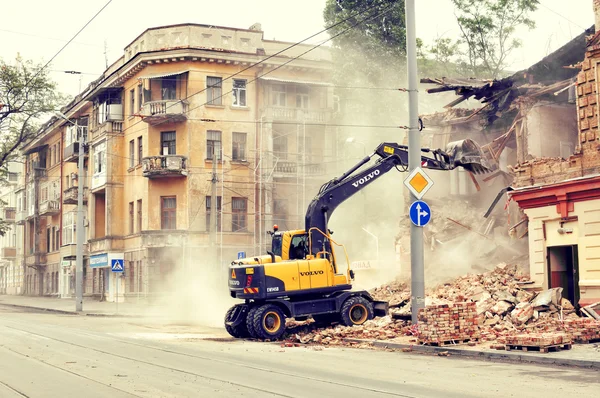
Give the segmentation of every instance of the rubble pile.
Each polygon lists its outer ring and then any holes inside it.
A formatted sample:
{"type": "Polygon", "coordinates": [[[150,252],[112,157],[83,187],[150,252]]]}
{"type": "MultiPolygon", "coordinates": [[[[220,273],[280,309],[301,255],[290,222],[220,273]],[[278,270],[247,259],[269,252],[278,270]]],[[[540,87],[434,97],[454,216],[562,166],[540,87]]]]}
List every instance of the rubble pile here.
{"type": "Polygon", "coordinates": [[[572,340],[568,334],[564,333],[535,333],[531,334],[520,334],[504,336],[498,341],[509,346],[541,347],[545,347],[566,344],[570,344],[572,340]]]}
{"type": "Polygon", "coordinates": [[[367,321],[359,327],[348,327],[340,325],[323,329],[318,329],[310,325],[300,328],[288,330],[288,334],[286,340],[290,342],[298,342],[303,344],[344,345],[344,339],[350,338],[372,340],[385,340],[408,334],[410,327],[407,322],[392,319],[390,316],[387,316],[367,321]]]}
{"type": "Polygon", "coordinates": [[[572,336],[573,341],[578,342],[586,343],[600,340],[600,321],[588,318],[582,318],[578,319],[569,319],[564,321],[562,326],[564,331],[572,336]]]}
{"type": "Polygon", "coordinates": [[[471,340],[475,340],[479,338],[479,332],[478,319],[476,311],[476,304],[473,302],[462,302],[464,303],[445,304],[434,306],[429,306],[419,311],[418,320],[418,342],[424,344],[437,344],[455,341],[471,340]]]}

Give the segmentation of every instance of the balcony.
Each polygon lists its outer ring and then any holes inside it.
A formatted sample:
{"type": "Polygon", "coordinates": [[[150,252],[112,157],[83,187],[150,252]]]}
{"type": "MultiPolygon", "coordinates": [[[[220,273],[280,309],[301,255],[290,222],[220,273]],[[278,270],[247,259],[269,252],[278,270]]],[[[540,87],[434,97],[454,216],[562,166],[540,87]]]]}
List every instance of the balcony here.
{"type": "Polygon", "coordinates": [[[15,221],[17,225],[24,225],[27,217],[27,212],[23,210],[22,211],[16,212],[15,221]]]}
{"type": "MultiPolygon", "coordinates": [[[[73,186],[69,188],[67,188],[64,192],[63,199],[63,203],[66,204],[72,204],[77,205],[78,203],[78,188],[77,186],[73,186]]],[[[88,187],[84,187],[83,196],[83,203],[86,204],[87,202],[88,191],[88,187]]]]}
{"type": "Polygon", "coordinates": [[[16,258],[16,248],[14,247],[3,247],[0,251],[0,256],[4,259],[9,259],[16,258]]]}
{"type": "Polygon", "coordinates": [[[107,121],[97,127],[96,129],[91,131],[90,142],[95,140],[105,135],[109,134],[113,135],[122,133],[124,128],[122,121],[107,121]]]}
{"type": "Polygon", "coordinates": [[[158,156],[144,157],[142,160],[142,169],[144,177],[153,178],[184,177],[188,175],[187,164],[187,159],[185,156],[175,155],[165,155],[163,156],[158,156]]]}
{"type": "MultiPolygon", "coordinates": [[[[74,242],[73,244],[69,244],[61,246],[60,251],[61,258],[65,259],[66,260],[75,260],[76,258],[76,248],[77,246],[74,242]]],[[[83,254],[84,256],[88,256],[89,252],[88,251],[87,244],[83,244],[83,254]]]]}
{"type": "Polygon", "coordinates": [[[110,237],[106,237],[94,239],[89,239],[89,249],[90,253],[104,253],[116,251],[123,251],[124,246],[122,237],[117,237],[114,236],[110,237]]]}
{"type": "Polygon", "coordinates": [[[275,177],[295,177],[299,175],[314,176],[319,176],[324,174],[324,165],[316,163],[303,165],[302,163],[290,161],[278,161],[275,166],[275,177]]]}
{"type": "Polygon", "coordinates": [[[185,240],[185,238],[189,231],[179,230],[146,230],[141,232],[142,241],[141,246],[146,248],[157,247],[180,247],[185,240]]]}
{"type": "Polygon", "coordinates": [[[42,216],[57,215],[60,211],[60,202],[57,200],[48,200],[41,203],[40,202],[39,209],[39,214],[42,216]]]}
{"type": "MultiPolygon", "coordinates": [[[[67,162],[76,162],[78,161],[79,151],[79,142],[75,142],[64,148],[64,161],[67,162]]],[[[87,145],[84,145],[84,152],[87,153],[88,149],[87,145]]]]}
{"type": "Polygon", "coordinates": [[[5,207],[3,210],[3,217],[4,221],[9,222],[15,222],[16,214],[16,209],[13,207],[5,207]]]}
{"type": "Polygon", "coordinates": [[[163,100],[161,101],[155,101],[145,102],[140,113],[144,121],[152,125],[163,123],[167,121],[172,122],[182,122],[187,120],[187,101],[183,100],[163,100]]]}
{"type": "Polygon", "coordinates": [[[26,265],[34,267],[45,266],[47,261],[47,253],[38,252],[38,253],[33,254],[26,256],[26,265]]]}
{"type": "Polygon", "coordinates": [[[315,123],[325,123],[329,121],[332,111],[327,109],[305,109],[282,107],[268,107],[266,110],[266,116],[268,120],[275,121],[294,121],[301,122],[303,121],[315,123]]]}

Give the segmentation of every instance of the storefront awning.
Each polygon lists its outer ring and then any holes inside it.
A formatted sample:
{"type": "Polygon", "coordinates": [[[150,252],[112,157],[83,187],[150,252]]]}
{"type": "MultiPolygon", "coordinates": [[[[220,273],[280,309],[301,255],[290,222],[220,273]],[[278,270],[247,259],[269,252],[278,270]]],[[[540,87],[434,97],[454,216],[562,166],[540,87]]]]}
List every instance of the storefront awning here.
{"type": "Polygon", "coordinates": [[[332,84],[330,83],[324,82],[308,81],[289,79],[278,78],[272,77],[259,77],[259,80],[270,82],[283,83],[295,84],[302,85],[328,86],[332,86],[332,84]]]}
{"type": "Polygon", "coordinates": [[[179,70],[181,71],[167,72],[160,73],[158,72],[153,74],[149,74],[138,77],[138,79],[149,79],[162,78],[172,76],[180,75],[189,72],[189,70],[179,70]]]}

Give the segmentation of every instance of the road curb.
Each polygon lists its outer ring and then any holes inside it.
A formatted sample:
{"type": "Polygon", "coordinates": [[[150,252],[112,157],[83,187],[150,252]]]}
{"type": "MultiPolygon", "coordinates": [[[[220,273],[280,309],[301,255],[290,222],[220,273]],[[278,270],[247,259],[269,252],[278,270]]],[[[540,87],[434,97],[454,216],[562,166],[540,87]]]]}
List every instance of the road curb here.
{"type": "Polygon", "coordinates": [[[441,352],[447,352],[451,355],[481,359],[500,362],[505,361],[512,361],[548,365],[554,365],[596,369],[600,369],[600,361],[594,361],[553,357],[546,354],[541,354],[545,356],[539,356],[532,354],[522,354],[504,351],[502,352],[477,351],[463,349],[446,346],[440,347],[398,343],[386,341],[357,339],[348,338],[343,341],[357,343],[369,343],[378,348],[401,349],[411,348],[414,353],[437,354],[441,352]]]}
{"type": "Polygon", "coordinates": [[[0,306],[4,306],[16,308],[23,308],[45,312],[67,315],[83,316],[98,317],[126,318],[143,318],[143,316],[139,315],[111,314],[112,313],[88,313],[84,312],[80,313],[73,311],[62,310],[26,305],[7,303],[0,302],[0,306]]]}

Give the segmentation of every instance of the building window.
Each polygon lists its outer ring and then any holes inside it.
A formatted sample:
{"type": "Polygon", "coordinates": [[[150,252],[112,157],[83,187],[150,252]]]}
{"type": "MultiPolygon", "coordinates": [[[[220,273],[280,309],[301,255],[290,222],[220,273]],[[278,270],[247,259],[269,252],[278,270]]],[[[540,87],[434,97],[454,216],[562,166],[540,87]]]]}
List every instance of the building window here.
{"type": "Polygon", "coordinates": [[[138,108],[141,110],[143,106],[143,85],[139,84],[141,85],[138,85],[138,108]]]}
{"type": "Polygon", "coordinates": [[[176,155],[176,131],[169,131],[167,132],[161,132],[161,155],[176,155]]]}
{"type": "Polygon", "coordinates": [[[273,152],[276,157],[280,159],[287,159],[288,155],[288,135],[284,134],[274,131],[273,134],[273,152]]]}
{"type": "Polygon", "coordinates": [[[285,107],[286,105],[286,89],[285,85],[279,84],[274,84],[272,87],[272,105],[275,106],[285,107]]]}
{"type": "Polygon", "coordinates": [[[130,91],[130,117],[133,117],[135,113],[135,91],[136,90],[132,89],[130,91]]]}
{"type": "Polygon", "coordinates": [[[222,105],[222,77],[215,77],[207,76],[207,103],[211,105],[222,105]]]}
{"type": "Polygon", "coordinates": [[[105,172],[106,162],[106,142],[98,145],[94,148],[95,157],[94,155],[94,174],[99,174],[105,172]]]}
{"type": "Polygon", "coordinates": [[[143,137],[141,136],[139,136],[137,140],[138,144],[138,164],[141,165],[143,156],[143,137]]]}
{"type": "Polygon", "coordinates": [[[296,108],[308,109],[309,99],[309,88],[306,86],[297,86],[296,89],[296,108]]]}
{"type": "Polygon", "coordinates": [[[65,245],[76,244],[76,225],[77,211],[71,211],[69,212],[63,213],[63,217],[62,240],[62,244],[65,245]]]}
{"type": "Polygon", "coordinates": [[[56,251],[60,250],[60,228],[56,228],[55,233],[55,249],[56,251]]]}
{"type": "Polygon", "coordinates": [[[161,92],[162,100],[176,100],[176,95],[177,77],[175,76],[171,76],[173,77],[161,79],[161,92]]]}
{"type": "Polygon", "coordinates": [[[137,226],[138,232],[141,232],[142,230],[142,200],[140,199],[138,200],[137,201],[137,226]]]}
{"type": "Polygon", "coordinates": [[[161,197],[161,229],[176,229],[176,197],[161,197]]]}
{"type": "Polygon", "coordinates": [[[240,80],[234,79],[233,84],[233,92],[232,90],[233,98],[233,106],[238,106],[242,107],[246,106],[246,80],[240,80]]]}
{"type": "Polygon", "coordinates": [[[129,202],[129,233],[132,234],[134,233],[134,202],[129,202]]]}
{"type": "Polygon", "coordinates": [[[213,153],[216,154],[217,160],[222,160],[222,155],[221,138],[222,134],[221,131],[207,130],[207,159],[213,160],[213,153]]]}
{"type": "MultiPolygon", "coordinates": [[[[210,224],[211,226],[211,206],[212,198],[211,196],[207,196],[205,201],[206,205],[206,232],[211,231],[210,224]]],[[[221,231],[221,225],[222,211],[221,213],[222,197],[217,195],[217,220],[216,231],[221,231]]]]}
{"type": "Polygon", "coordinates": [[[46,253],[50,253],[52,250],[52,241],[51,243],[52,235],[51,228],[48,227],[47,229],[46,240],[46,253]]]}
{"type": "Polygon", "coordinates": [[[129,292],[134,292],[135,290],[135,262],[133,261],[129,261],[129,268],[128,272],[129,280],[129,292]]]}
{"type": "Polygon", "coordinates": [[[232,160],[246,161],[246,141],[247,133],[241,133],[233,132],[232,137],[232,160]]]}
{"type": "Polygon", "coordinates": [[[130,157],[129,162],[129,167],[132,168],[134,167],[135,163],[135,145],[134,140],[130,140],[129,145],[129,153],[130,157]]]}
{"type": "Polygon", "coordinates": [[[247,198],[240,198],[232,197],[232,232],[243,232],[247,231],[247,198]]]}

